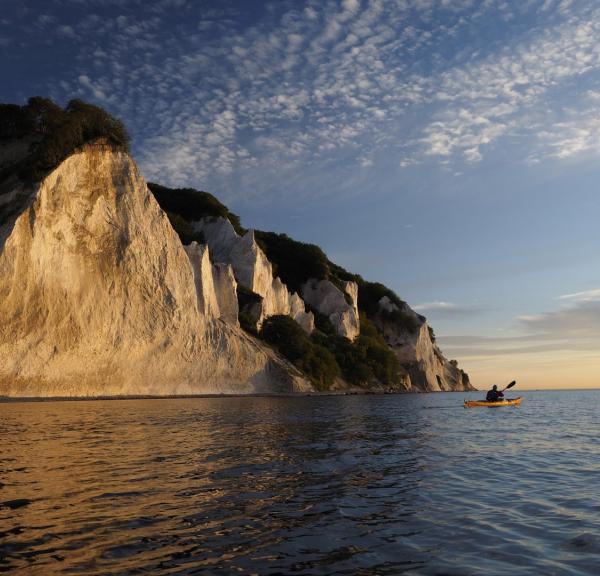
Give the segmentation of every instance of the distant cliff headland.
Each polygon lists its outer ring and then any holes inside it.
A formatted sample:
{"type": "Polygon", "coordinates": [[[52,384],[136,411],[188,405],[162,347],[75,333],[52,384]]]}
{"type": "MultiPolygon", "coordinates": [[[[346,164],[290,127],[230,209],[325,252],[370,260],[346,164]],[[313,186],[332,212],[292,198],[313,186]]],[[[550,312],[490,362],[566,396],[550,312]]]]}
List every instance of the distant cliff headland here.
{"type": "Polygon", "coordinates": [[[408,391],[472,390],[467,374],[443,356],[424,317],[416,313],[390,289],[349,272],[329,260],[318,246],[295,241],[286,235],[242,228],[241,221],[211,194],[191,189],[173,189],[145,181],[128,152],[129,139],[124,125],[100,108],[74,99],[64,109],[45,98],[31,98],[26,106],[0,104],[0,395],[22,396],[175,395],[179,394],[324,391],[331,390],[408,391]]]}

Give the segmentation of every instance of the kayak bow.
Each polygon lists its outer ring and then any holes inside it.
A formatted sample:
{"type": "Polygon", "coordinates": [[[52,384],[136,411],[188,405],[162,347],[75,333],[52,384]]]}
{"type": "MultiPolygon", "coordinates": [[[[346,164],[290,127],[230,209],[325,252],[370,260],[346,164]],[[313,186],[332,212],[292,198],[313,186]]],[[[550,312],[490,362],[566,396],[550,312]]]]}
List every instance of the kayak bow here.
{"type": "Polygon", "coordinates": [[[506,400],[490,402],[486,401],[470,401],[464,400],[464,408],[477,407],[492,407],[511,406],[515,406],[520,405],[523,397],[516,397],[518,398],[506,399],[506,400]]]}

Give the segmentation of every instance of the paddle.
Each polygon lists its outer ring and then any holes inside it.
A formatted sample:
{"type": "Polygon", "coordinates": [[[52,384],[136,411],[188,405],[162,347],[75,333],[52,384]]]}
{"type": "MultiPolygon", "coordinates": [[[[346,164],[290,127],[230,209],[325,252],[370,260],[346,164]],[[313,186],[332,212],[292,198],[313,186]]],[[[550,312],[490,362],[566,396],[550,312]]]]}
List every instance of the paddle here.
{"type": "Polygon", "coordinates": [[[503,389],[501,390],[503,391],[508,389],[511,388],[516,385],[516,381],[512,381],[503,389]]]}
{"type": "MultiPolygon", "coordinates": [[[[501,390],[501,392],[502,392],[516,385],[516,381],[511,381],[506,387],[501,390]]],[[[502,397],[502,398],[498,399],[501,401],[506,401],[507,399],[502,397]]]]}

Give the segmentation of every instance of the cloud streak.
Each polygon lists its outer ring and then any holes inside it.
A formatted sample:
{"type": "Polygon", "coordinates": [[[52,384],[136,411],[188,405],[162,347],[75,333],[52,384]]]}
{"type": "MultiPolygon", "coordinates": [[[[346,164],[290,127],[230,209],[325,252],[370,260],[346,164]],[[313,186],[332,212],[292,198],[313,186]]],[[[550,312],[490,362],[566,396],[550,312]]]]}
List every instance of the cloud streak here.
{"type": "Polygon", "coordinates": [[[600,339],[600,300],[593,300],[579,299],[572,305],[565,308],[537,315],[519,317],[519,322],[525,330],[533,334],[537,334],[547,339],[563,340],[584,339],[600,339]]]}
{"type": "Polygon", "coordinates": [[[559,300],[563,300],[575,302],[600,302],[600,288],[596,288],[585,291],[562,295],[558,297],[559,300]]]}
{"type": "Polygon", "coordinates": [[[340,166],[353,162],[357,171],[377,170],[384,156],[399,170],[435,160],[468,165],[480,162],[502,142],[519,142],[528,149],[527,161],[566,160],[600,152],[600,99],[595,84],[600,74],[600,10],[593,3],[538,0],[523,3],[419,0],[415,1],[350,0],[266,3],[262,12],[252,11],[247,4],[199,3],[186,0],[165,0],[148,4],[137,0],[61,0],[35,18],[35,26],[25,26],[29,16],[15,13],[13,24],[0,29],[0,43],[19,42],[30,49],[40,49],[40,43],[78,51],[70,67],[48,83],[51,94],[59,99],[77,96],[92,99],[124,119],[133,134],[136,154],[149,177],[177,185],[203,185],[234,194],[238,182],[288,182],[302,171],[343,174],[340,166]],[[504,22],[503,35],[486,43],[473,44],[472,35],[477,27],[504,22]],[[565,92],[578,104],[576,113],[563,105],[565,92]],[[516,34],[513,23],[528,21],[527,33],[516,34]]]}
{"type": "Polygon", "coordinates": [[[560,296],[559,300],[566,302],[566,306],[540,314],[522,316],[518,317],[512,333],[505,336],[440,336],[444,348],[449,354],[462,358],[478,358],[507,357],[530,355],[538,355],[597,352],[600,348],[600,288],[560,296]]]}
{"type": "Polygon", "coordinates": [[[436,318],[444,318],[463,317],[467,315],[481,314],[487,310],[480,307],[474,306],[459,305],[455,303],[444,301],[435,301],[431,302],[422,303],[412,306],[414,310],[422,314],[434,316],[436,318]]]}

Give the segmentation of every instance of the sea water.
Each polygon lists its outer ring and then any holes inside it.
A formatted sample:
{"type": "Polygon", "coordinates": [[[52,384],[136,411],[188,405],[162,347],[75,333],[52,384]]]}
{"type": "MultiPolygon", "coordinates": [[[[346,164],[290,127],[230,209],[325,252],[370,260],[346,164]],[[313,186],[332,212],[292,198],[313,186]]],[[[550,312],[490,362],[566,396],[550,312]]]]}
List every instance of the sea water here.
{"type": "Polygon", "coordinates": [[[0,403],[0,572],[21,575],[89,574],[97,575],[272,574],[545,574],[600,574],[600,391],[525,392],[521,407],[464,409],[463,398],[482,394],[453,394],[305,397],[259,397],[0,403]]]}

